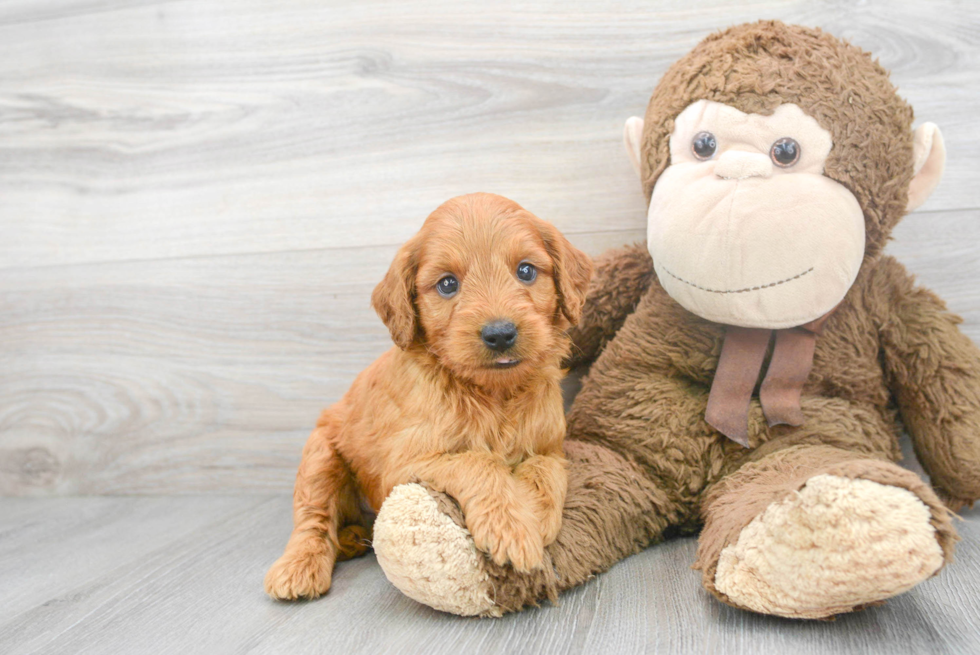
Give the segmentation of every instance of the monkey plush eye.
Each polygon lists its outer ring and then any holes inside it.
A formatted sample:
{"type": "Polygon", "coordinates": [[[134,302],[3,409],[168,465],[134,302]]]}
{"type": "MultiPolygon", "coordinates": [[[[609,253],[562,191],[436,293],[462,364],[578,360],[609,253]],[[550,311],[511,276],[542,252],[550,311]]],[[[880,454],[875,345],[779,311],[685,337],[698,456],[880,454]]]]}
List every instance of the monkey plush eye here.
{"type": "Polygon", "coordinates": [[[459,286],[457,278],[452,275],[446,275],[438,281],[436,287],[439,294],[445,298],[449,298],[453,296],[457,293],[459,286]]]}
{"type": "Polygon", "coordinates": [[[528,262],[522,262],[518,265],[516,273],[519,279],[527,283],[531,283],[536,279],[537,271],[535,266],[528,262]]]}
{"type": "Polygon", "coordinates": [[[717,148],[717,142],[715,136],[709,132],[704,131],[695,135],[692,141],[692,150],[696,158],[703,160],[708,160],[713,156],[717,148]]]}
{"type": "Polygon", "coordinates": [[[770,155],[774,163],[778,166],[783,167],[787,167],[791,166],[797,162],[801,153],[801,149],[798,143],[793,139],[788,137],[777,140],[771,147],[770,155]]]}

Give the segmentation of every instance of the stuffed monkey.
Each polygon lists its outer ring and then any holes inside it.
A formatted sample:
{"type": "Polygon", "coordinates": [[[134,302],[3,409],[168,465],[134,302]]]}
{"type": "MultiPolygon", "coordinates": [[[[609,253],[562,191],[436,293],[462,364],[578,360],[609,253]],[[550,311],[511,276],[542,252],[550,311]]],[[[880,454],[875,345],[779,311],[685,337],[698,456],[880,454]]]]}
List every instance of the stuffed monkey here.
{"type": "Polygon", "coordinates": [[[547,550],[545,568],[525,574],[495,564],[473,546],[453,499],[419,485],[398,486],[385,503],[375,525],[374,547],[388,578],[406,594],[435,608],[464,615],[497,615],[551,598],[669,535],[700,532],[697,562],[706,590],[733,607],[788,617],[823,618],[881,602],[933,576],[950,561],[956,537],[949,512],[980,498],[980,354],[936,295],[916,285],[902,265],[881,251],[898,220],[923,202],[941,178],[945,156],[940,130],[930,123],[912,131],[913,110],[898,96],[885,71],[867,53],[818,30],[760,21],[711,35],[669,69],[654,92],[644,119],[631,118],[626,127],[627,148],[649,199],[648,241],[599,256],[581,324],[572,331],[576,364],[592,364],[568,416],[569,485],[560,534],[547,550]],[[896,465],[903,426],[933,484],[896,465]]]}

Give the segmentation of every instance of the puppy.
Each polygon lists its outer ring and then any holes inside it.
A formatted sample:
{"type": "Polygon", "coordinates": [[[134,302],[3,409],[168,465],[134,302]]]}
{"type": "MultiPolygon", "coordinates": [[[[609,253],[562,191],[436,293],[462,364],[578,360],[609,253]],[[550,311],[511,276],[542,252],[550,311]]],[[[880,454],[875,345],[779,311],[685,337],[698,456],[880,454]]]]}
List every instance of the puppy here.
{"type": "Polygon", "coordinates": [[[523,572],[541,566],[544,549],[558,534],[567,483],[562,445],[565,429],[560,382],[563,375],[560,365],[570,346],[564,331],[579,319],[592,270],[591,258],[573,247],[555,228],[506,198],[488,194],[473,194],[452,199],[431,213],[418,234],[400,249],[386,276],[373,292],[371,303],[389,329],[396,345],[363,371],[340,401],[323,412],[303,452],[294,491],[294,529],[284,553],[265,575],[265,592],[277,599],[315,598],[329,590],[335,561],[361,555],[368,547],[371,517],[361,511],[364,504],[376,512],[394,486],[418,479],[458,500],[476,545],[500,564],[508,562],[523,572]]]}

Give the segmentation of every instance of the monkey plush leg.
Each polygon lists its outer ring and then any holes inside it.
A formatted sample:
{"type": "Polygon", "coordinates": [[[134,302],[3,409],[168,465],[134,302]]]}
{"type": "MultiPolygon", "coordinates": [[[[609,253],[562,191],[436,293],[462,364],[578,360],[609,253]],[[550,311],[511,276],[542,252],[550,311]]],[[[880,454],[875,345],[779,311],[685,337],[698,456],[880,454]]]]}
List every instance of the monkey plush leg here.
{"type": "Polygon", "coordinates": [[[391,582],[406,595],[436,609],[462,615],[498,616],[549,599],[554,600],[561,591],[578,585],[660,538],[669,517],[678,513],[677,507],[635,464],[599,445],[569,440],[564,446],[569,465],[569,481],[561,527],[555,541],[545,551],[544,568],[523,574],[508,566],[500,566],[474,547],[457,504],[448,497],[416,484],[397,486],[385,501],[374,524],[374,548],[379,562],[391,582]]]}
{"type": "Polygon", "coordinates": [[[493,563],[476,548],[474,541],[466,527],[462,511],[450,497],[421,483],[410,483],[396,486],[385,500],[375,521],[373,546],[379,563],[391,583],[410,598],[438,610],[465,616],[494,615],[494,592],[487,570],[493,563]]]}
{"type": "Polygon", "coordinates": [[[722,479],[707,492],[702,510],[705,520],[695,567],[703,572],[703,585],[721,600],[736,607],[793,618],[825,618],[874,604],[907,590],[935,574],[951,557],[956,535],[951,524],[950,515],[931,488],[914,474],[892,463],[834,447],[798,445],[771,452],[722,479]]]}

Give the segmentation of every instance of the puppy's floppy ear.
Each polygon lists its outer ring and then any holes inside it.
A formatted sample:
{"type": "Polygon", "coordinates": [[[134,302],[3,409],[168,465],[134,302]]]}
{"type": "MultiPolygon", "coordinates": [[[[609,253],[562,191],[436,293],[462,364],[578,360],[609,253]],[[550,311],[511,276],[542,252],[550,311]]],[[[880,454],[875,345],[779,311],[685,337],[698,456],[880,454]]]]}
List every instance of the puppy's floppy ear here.
{"type": "Polygon", "coordinates": [[[588,255],[574,247],[552,224],[539,220],[539,229],[546,249],[552,259],[554,270],[554,281],[558,297],[560,311],[572,326],[579,322],[593,269],[593,263],[588,255]]]}
{"type": "Polygon", "coordinates": [[[383,280],[376,286],[372,294],[371,305],[388,328],[395,344],[404,350],[420,337],[420,331],[415,300],[416,296],[416,275],[418,263],[419,247],[419,240],[414,237],[400,248],[383,280]]]}

